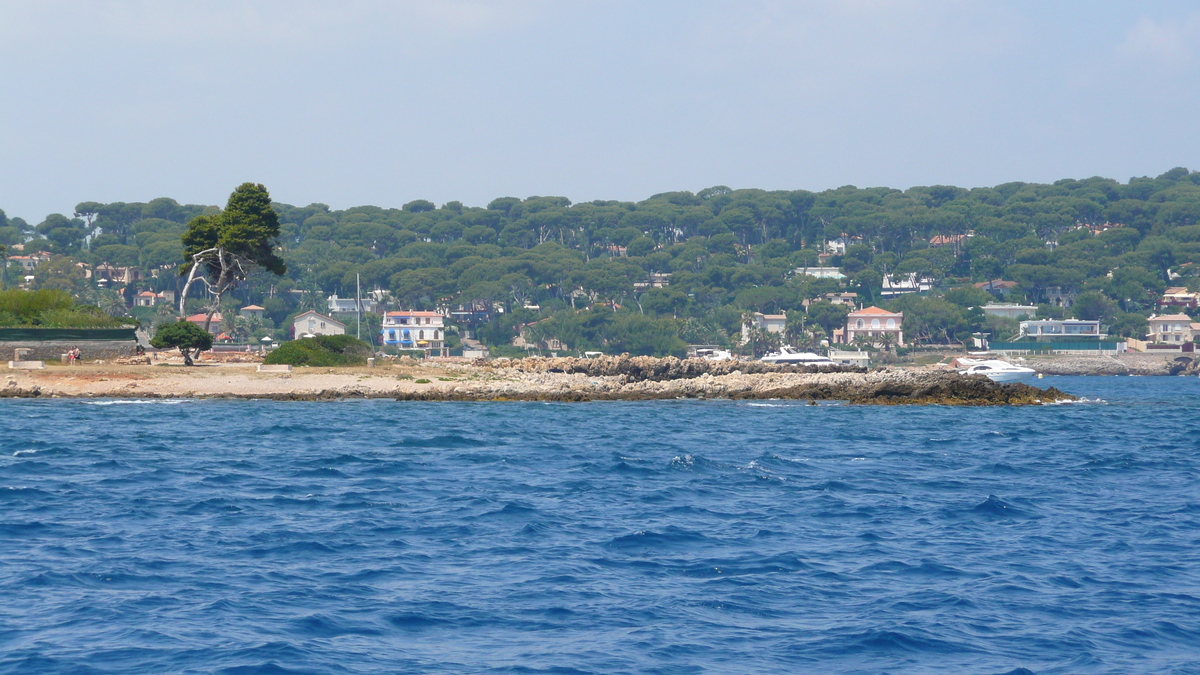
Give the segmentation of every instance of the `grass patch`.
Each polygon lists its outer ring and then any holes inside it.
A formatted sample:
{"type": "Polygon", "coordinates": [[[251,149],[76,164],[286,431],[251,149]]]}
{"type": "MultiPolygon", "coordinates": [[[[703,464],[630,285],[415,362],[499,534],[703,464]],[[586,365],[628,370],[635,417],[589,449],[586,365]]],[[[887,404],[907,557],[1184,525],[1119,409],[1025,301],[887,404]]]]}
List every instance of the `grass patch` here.
{"type": "Polygon", "coordinates": [[[422,384],[426,384],[431,383],[431,380],[424,378],[419,379],[415,380],[415,383],[422,384]]]}

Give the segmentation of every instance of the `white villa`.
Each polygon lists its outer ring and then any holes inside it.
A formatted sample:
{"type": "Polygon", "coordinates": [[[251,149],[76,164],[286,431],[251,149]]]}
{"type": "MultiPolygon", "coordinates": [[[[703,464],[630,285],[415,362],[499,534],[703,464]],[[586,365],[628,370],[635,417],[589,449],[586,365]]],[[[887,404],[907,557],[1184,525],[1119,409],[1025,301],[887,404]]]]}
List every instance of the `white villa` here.
{"type": "Polygon", "coordinates": [[[445,355],[445,331],[444,316],[436,312],[420,311],[393,311],[384,314],[381,332],[383,344],[398,347],[402,349],[416,349],[423,350],[428,354],[445,355]]]}
{"type": "Polygon", "coordinates": [[[345,324],[311,310],[309,310],[295,317],[293,321],[294,336],[297,340],[306,335],[316,336],[321,335],[345,335],[345,324]]]}

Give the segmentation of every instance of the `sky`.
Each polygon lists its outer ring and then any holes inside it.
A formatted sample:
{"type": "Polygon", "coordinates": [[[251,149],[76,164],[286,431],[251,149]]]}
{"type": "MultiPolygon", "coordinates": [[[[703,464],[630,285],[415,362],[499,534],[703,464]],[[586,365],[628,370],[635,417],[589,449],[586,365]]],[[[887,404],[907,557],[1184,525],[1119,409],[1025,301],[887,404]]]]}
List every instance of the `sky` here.
{"type": "Polygon", "coordinates": [[[985,185],[1105,176],[1123,181],[1183,166],[1200,170],[1200,7],[1195,2],[870,0],[820,1],[598,0],[278,0],[160,2],[124,0],[0,0],[0,209],[36,224],[52,211],[70,214],[79,201],[144,201],[168,195],[183,203],[221,204],[242,181],[263,182],[278,202],[397,207],[416,198],[481,206],[498,196],[563,195],[578,203],[595,199],[640,200],[659,192],[713,187],[820,190],[842,186],[985,185]]]}

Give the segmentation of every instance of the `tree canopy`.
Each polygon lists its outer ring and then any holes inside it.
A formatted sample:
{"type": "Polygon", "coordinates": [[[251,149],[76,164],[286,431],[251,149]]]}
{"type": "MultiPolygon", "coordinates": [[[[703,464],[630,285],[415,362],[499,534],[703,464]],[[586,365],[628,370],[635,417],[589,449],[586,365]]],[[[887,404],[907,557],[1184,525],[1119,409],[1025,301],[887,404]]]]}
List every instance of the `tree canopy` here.
{"type": "MultiPolygon", "coordinates": [[[[906,189],[843,187],[823,191],[714,188],[656,194],[640,202],[598,201],[575,203],[561,196],[501,197],[482,207],[410,199],[401,208],[273,205],[260,184],[240,185],[223,209],[159,199],[144,203],[80,203],[72,216],[50,216],[34,227],[9,216],[0,222],[0,237],[90,264],[135,261],[146,270],[187,269],[187,256],[218,247],[252,264],[224,297],[267,307],[267,318],[278,327],[302,307],[322,308],[325,295],[352,296],[359,278],[365,291],[379,290],[396,308],[497,307],[488,326],[479,330],[491,345],[508,343],[523,325],[548,318],[569,348],[676,350],[679,343],[632,340],[624,331],[664,331],[683,342],[732,340],[740,334],[742,312],[810,312],[806,325],[828,333],[841,318],[823,302],[827,292],[855,291],[859,301],[913,313],[914,338],[937,341],[988,328],[972,309],[986,298],[973,284],[996,279],[1017,283],[1004,299],[1042,305],[1042,314],[1099,314],[1119,334],[1135,335],[1167,285],[1196,286],[1200,279],[1200,173],[1178,168],[1156,177],[1066,179],[1047,184],[1013,182],[991,187],[924,186],[906,189]],[[924,299],[883,300],[881,283],[890,275],[912,274],[931,280],[935,289],[924,299]],[[796,269],[816,266],[837,267],[844,280],[805,276],[796,269]],[[1073,307],[1053,306],[1064,295],[1084,300],[1073,307]]],[[[168,274],[146,283],[155,290],[180,288],[168,274]]],[[[204,270],[210,284],[219,279],[218,260],[209,259],[204,270]]],[[[54,276],[70,277],[65,265],[54,276]]]]}

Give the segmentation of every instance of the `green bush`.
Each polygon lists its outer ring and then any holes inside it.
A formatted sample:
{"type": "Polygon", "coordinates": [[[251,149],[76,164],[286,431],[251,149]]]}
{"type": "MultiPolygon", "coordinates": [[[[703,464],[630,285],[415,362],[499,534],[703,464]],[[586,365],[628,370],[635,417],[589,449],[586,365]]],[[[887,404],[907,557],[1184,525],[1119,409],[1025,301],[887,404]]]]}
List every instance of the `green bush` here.
{"type": "Polygon", "coordinates": [[[344,366],[365,365],[367,358],[373,353],[370,345],[347,335],[335,335],[300,339],[285,343],[269,353],[264,360],[264,364],[271,364],[299,366],[344,366]]]}

